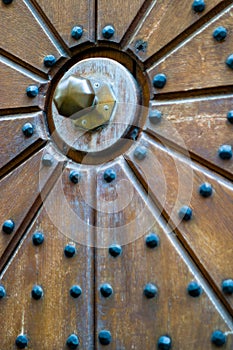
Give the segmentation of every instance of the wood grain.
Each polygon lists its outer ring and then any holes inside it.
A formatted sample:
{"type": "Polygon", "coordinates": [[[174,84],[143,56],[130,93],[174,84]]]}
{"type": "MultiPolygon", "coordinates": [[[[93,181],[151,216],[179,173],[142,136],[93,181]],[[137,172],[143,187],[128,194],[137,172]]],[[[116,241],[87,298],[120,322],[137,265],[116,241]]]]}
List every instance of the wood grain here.
{"type": "Polygon", "coordinates": [[[6,6],[2,1],[0,5],[0,14],[2,30],[0,34],[1,48],[12,55],[18,58],[26,64],[24,65],[30,65],[44,72],[48,72],[49,68],[46,68],[43,63],[43,59],[47,55],[53,54],[58,60],[61,56],[61,55],[57,47],[52,42],[43,27],[40,26],[38,19],[34,17],[26,2],[22,0],[12,1],[11,5],[6,6]]]}
{"type": "MultiPolygon", "coordinates": [[[[173,344],[172,348],[182,350],[193,349],[214,349],[209,339],[213,329],[218,328],[227,331],[227,327],[211,300],[199,274],[188,260],[184,261],[184,255],[178,248],[156,211],[143,193],[134,177],[121,160],[109,164],[109,168],[114,169],[117,175],[115,182],[110,184],[104,183],[102,179],[102,169],[100,169],[98,176],[97,194],[98,198],[97,206],[98,246],[96,253],[96,328],[96,340],[95,350],[104,348],[98,343],[98,332],[104,329],[109,330],[112,335],[112,342],[107,348],[112,349],[157,349],[157,341],[161,335],[168,335],[172,338],[173,344]],[[193,280],[198,280],[205,291],[199,298],[191,298],[186,291],[187,285],[193,280]],[[145,245],[145,236],[151,232],[155,232],[160,238],[159,248],[151,249],[145,245]],[[148,283],[154,283],[158,288],[158,296],[154,299],[148,299],[143,296],[143,288],[148,283]],[[113,243],[122,244],[122,255],[116,258],[110,256],[106,247],[113,243]],[[113,294],[107,298],[101,297],[100,286],[105,283],[109,283],[113,289],[113,294]],[[114,212],[107,213],[111,208],[115,208],[114,212]]],[[[231,349],[233,339],[229,337],[226,349],[231,349]]]]}
{"type": "Polygon", "coordinates": [[[149,193],[153,198],[181,240],[208,280],[210,281],[229,309],[233,314],[233,302],[232,298],[221,294],[221,284],[224,279],[232,278],[232,263],[233,253],[231,248],[233,241],[231,225],[233,205],[233,188],[231,183],[184,157],[153,141],[150,137],[144,136],[140,142],[148,149],[148,156],[142,161],[137,161],[133,155],[133,151],[129,154],[130,163],[143,183],[149,188],[149,193]],[[179,209],[185,205],[190,206],[193,211],[193,219],[187,222],[181,221],[178,215],[179,209]],[[205,182],[212,184],[214,192],[212,196],[208,198],[203,198],[199,193],[199,186],[205,182]]]}
{"type": "MultiPolygon", "coordinates": [[[[11,262],[7,267],[1,277],[1,282],[6,287],[7,297],[1,305],[1,313],[5,320],[0,336],[1,346],[7,349],[13,348],[16,337],[22,332],[29,337],[29,348],[36,349],[42,348],[47,349],[67,349],[66,340],[70,334],[74,333],[79,336],[80,344],[79,349],[93,349],[94,316],[93,309],[94,270],[93,265],[93,248],[87,245],[83,245],[71,238],[68,231],[62,232],[57,225],[57,219],[63,217],[63,210],[64,198],[58,181],[44,205],[43,209],[39,213],[11,262]],[[35,301],[31,297],[31,290],[34,284],[42,285],[44,293],[42,300],[35,301]],[[32,236],[37,230],[44,233],[44,243],[36,248],[32,243],[32,236]],[[77,253],[72,259],[64,256],[64,247],[71,243],[75,245],[77,253]],[[81,296],[75,299],[70,296],[69,291],[73,285],[79,285],[82,290],[81,296]],[[52,201],[54,216],[47,210],[52,201]]],[[[70,209],[81,219],[90,224],[85,232],[79,232],[85,234],[88,243],[88,237],[91,233],[94,215],[92,211],[87,212],[86,208],[82,205],[79,186],[72,184],[69,180],[69,166],[62,175],[61,181],[65,189],[65,194],[69,200],[70,209]]],[[[69,216],[64,217],[73,235],[77,237],[77,227],[73,226],[69,216]]],[[[79,171],[84,178],[88,177],[88,171],[79,171]]],[[[72,166],[73,171],[76,166],[72,166]]]]}
{"type": "Polygon", "coordinates": [[[161,123],[154,125],[148,119],[145,130],[154,135],[159,139],[163,139],[177,147],[181,147],[184,152],[190,152],[192,156],[202,163],[216,169],[233,180],[233,165],[232,161],[223,161],[218,155],[218,150],[221,145],[226,144],[232,144],[232,137],[233,125],[227,121],[227,114],[232,108],[233,98],[230,94],[225,96],[188,100],[184,100],[160,102],[152,101],[151,105],[151,109],[158,109],[162,114],[161,123]]]}
{"type": "Polygon", "coordinates": [[[75,46],[85,42],[91,42],[95,40],[95,20],[94,22],[95,14],[95,4],[94,0],[83,0],[79,1],[73,0],[66,0],[61,2],[56,0],[50,1],[42,0],[33,1],[34,4],[38,4],[45,15],[54,27],[55,29],[69,47],[75,46]],[[83,29],[83,34],[81,38],[77,41],[71,37],[71,31],[74,26],[81,26],[83,29]]]}
{"type": "Polygon", "coordinates": [[[165,73],[167,76],[167,83],[163,89],[156,89],[156,94],[170,92],[189,91],[187,90],[217,87],[232,85],[232,70],[227,66],[225,62],[227,58],[233,51],[232,38],[232,22],[233,6],[232,6],[226,10],[211,23],[205,26],[192,37],[166,57],[160,62],[151,67],[148,71],[151,80],[156,73],[165,73]],[[215,28],[220,26],[226,27],[228,34],[226,40],[220,43],[215,40],[212,35],[215,28]]]}
{"type": "Polygon", "coordinates": [[[183,37],[184,39],[187,35],[185,31],[192,25],[197,22],[218,4],[224,4],[224,0],[215,0],[207,2],[205,11],[198,13],[194,12],[192,8],[192,2],[189,0],[181,1],[177,0],[173,1],[167,0],[160,0],[158,1],[154,1],[152,5],[148,10],[146,14],[143,18],[129,44],[129,48],[143,61],[144,61],[156,53],[183,32],[183,37]],[[146,42],[147,46],[146,50],[138,50],[134,47],[139,40],[146,42]],[[182,12],[182,21],[180,15],[182,12]]]}
{"type": "Polygon", "coordinates": [[[21,116],[18,118],[15,116],[4,117],[0,118],[0,146],[0,176],[2,175],[3,169],[7,169],[11,168],[10,161],[14,167],[17,162],[17,158],[21,159],[32,152],[43,144],[47,139],[46,131],[43,124],[44,119],[41,113],[21,116]],[[27,123],[31,123],[34,128],[34,134],[30,137],[25,137],[22,131],[22,126],[27,123]],[[21,154],[24,153],[24,156],[21,154]]]}

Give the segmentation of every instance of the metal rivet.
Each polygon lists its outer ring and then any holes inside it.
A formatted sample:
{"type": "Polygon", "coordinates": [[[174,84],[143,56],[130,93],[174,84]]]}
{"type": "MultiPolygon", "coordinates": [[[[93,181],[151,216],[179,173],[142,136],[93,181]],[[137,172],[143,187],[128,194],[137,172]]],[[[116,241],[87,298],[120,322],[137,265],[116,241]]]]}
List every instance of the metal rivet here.
{"type": "Polygon", "coordinates": [[[77,348],[79,345],[80,344],[78,336],[74,334],[72,334],[67,338],[66,343],[67,347],[71,349],[77,349],[77,348]]]}
{"type": "Polygon", "coordinates": [[[6,295],[6,291],[3,285],[0,285],[0,299],[3,299],[6,295]]]}
{"type": "Polygon", "coordinates": [[[32,237],[32,241],[35,246],[37,246],[41,245],[44,241],[44,236],[42,232],[35,232],[32,237]]]}
{"type": "Polygon", "coordinates": [[[161,121],[162,117],[162,113],[158,110],[150,110],[149,115],[149,119],[152,124],[157,124],[161,121]]]}
{"type": "Polygon", "coordinates": [[[131,139],[135,141],[137,140],[139,134],[139,130],[140,131],[138,127],[133,128],[129,133],[129,137],[128,135],[129,139],[131,139]]]}
{"type": "Polygon", "coordinates": [[[28,138],[32,136],[34,132],[34,128],[32,124],[28,122],[29,123],[25,123],[22,128],[22,131],[25,137],[29,137],[28,138]]]}
{"type": "Polygon", "coordinates": [[[232,146],[230,145],[223,145],[219,147],[218,153],[219,157],[224,160],[228,160],[232,158],[232,146]]]}
{"type": "Polygon", "coordinates": [[[79,181],[81,176],[80,175],[77,171],[73,170],[71,172],[70,170],[69,178],[72,183],[77,184],[79,181]]]}
{"type": "Polygon", "coordinates": [[[163,350],[170,350],[172,345],[172,341],[170,337],[168,336],[161,336],[158,341],[158,349],[163,350]]]}
{"type": "Polygon", "coordinates": [[[104,27],[102,31],[102,34],[104,38],[109,39],[114,35],[115,31],[114,27],[110,25],[108,25],[104,27]]]}
{"type": "Polygon", "coordinates": [[[15,344],[18,348],[23,349],[27,347],[28,343],[28,339],[26,335],[21,335],[23,334],[19,335],[16,339],[15,344]]]}
{"type": "Polygon", "coordinates": [[[148,46],[147,42],[146,42],[142,40],[138,40],[135,44],[136,53],[137,52],[141,52],[139,51],[143,52],[146,52],[148,46]]]}
{"type": "Polygon", "coordinates": [[[223,293],[230,295],[232,295],[233,293],[233,280],[231,279],[226,279],[228,280],[224,280],[222,283],[222,289],[223,293]]]}
{"type": "Polygon", "coordinates": [[[227,119],[229,123],[233,124],[233,110],[232,110],[228,112],[227,115],[227,119]]]}
{"type": "Polygon", "coordinates": [[[115,180],[116,179],[116,175],[115,171],[111,169],[107,169],[104,173],[104,177],[103,175],[105,181],[108,183],[109,183],[115,180]]]}
{"type": "Polygon", "coordinates": [[[53,156],[49,154],[45,154],[42,159],[42,163],[43,165],[48,167],[51,166],[52,166],[53,162],[53,156]]]}
{"type": "Polygon", "coordinates": [[[37,96],[39,92],[39,88],[35,85],[30,85],[32,86],[28,86],[26,90],[26,93],[28,97],[33,98],[37,96]]]}
{"type": "Polygon", "coordinates": [[[45,55],[44,62],[44,66],[48,68],[52,67],[56,63],[56,59],[54,55],[47,55],[46,57],[45,55]]]}
{"type": "Polygon", "coordinates": [[[230,55],[230,57],[229,55],[226,61],[226,65],[230,68],[233,69],[233,54],[230,55]]]}
{"type": "Polygon", "coordinates": [[[121,246],[116,244],[112,244],[109,248],[109,254],[113,257],[115,258],[119,256],[120,254],[121,256],[122,250],[121,246]]]}
{"type": "Polygon", "coordinates": [[[207,183],[203,183],[199,188],[199,192],[202,197],[207,198],[211,196],[213,192],[213,189],[211,184],[207,183]]]}
{"type": "Polygon", "coordinates": [[[144,287],[144,291],[143,292],[145,296],[149,299],[153,298],[158,294],[158,290],[156,286],[154,284],[150,283],[149,283],[144,287]]]}
{"type": "Polygon", "coordinates": [[[112,339],[112,337],[110,331],[106,330],[102,330],[101,332],[100,330],[98,337],[100,344],[105,345],[109,345],[111,343],[112,339]]]}
{"type": "Polygon", "coordinates": [[[191,208],[187,206],[184,206],[180,209],[179,214],[179,218],[185,221],[189,221],[192,217],[192,210],[191,208]]]}
{"type": "Polygon", "coordinates": [[[70,294],[73,298],[77,298],[82,294],[82,290],[80,286],[77,285],[73,285],[70,289],[70,294]]]}
{"type": "Polygon", "coordinates": [[[213,332],[211,338],[211,342],[215,345],[219,347],[224,345],[226,343],[227,339],[226,335],[220,330],[217,330],[213,332]]]}
{"type": "Polygon", "coordinates": [[[32,298],[36,300],[40,300],[43,296],[43,290],[41,286],[37,285],[33,286],[31,293],[32,298]]]}
{"type": "Polygon", "coordinates": [[[147,247],[151,248],[155,248],[159,246],[160,240],[159,236],[154,233],[151,233],[145,237],[145,242],[147,246],[147,247]]]}
{"type": "Polygon", "coordinates": [[[163,88],[166,84],[167,80],[167,78],[165,74],[158,74],[154,76],[153,80],[153,84],[154,88],[159,88],[159,89],[163,88]]]}
{"type": "Polygon", "coordinates": [[[134,157],[138,159],[138,160],[142,160],[146,158],[147,154],[147,148],[143,146],[139,146],[135,149],[134,153],[134,157]]]}
{"type": "Polygon", "coordinates": [[[82,37],[83,33],[83,28],[80,26],[74,26],[71,31],[71,37],[76,40],[78,40],[82,37]]]}
{"type": "Polygon", "coordinates": [[[213,33],[213,38],[219,42],[223,41],[226,38],[227,34],[227,29],[221,26],[217,28],[216,28],[213,33]]]}
{"type": "Polygon", "coordinates": [[[198,297],[200,296],[202,292],[202,288],[201,287],[197,282],[194,281],[190,283],[189,284],[187,288],[187,291],[190,296],[194,297],[198,297]]]}
{"type": "Polygon", "coordinates": [[[194,0],[192,6],[193,10],[196,12],[203,12],[205,9],[205,1],[203,0],[194,0]]]}
{"type": "Polygon", "coordinates": [[[13,231],[15,227],[15,222],[14,224],[13,220],[9,219],[10,220],[6,220],[3,224],[2,227],[2,231],[7,234],[11,234],[13,231]]]}
{"type": "Polygon", "coordinates": [[[76,249],[74,245],[72,245],[68,244],[64,249],[64,253],[66,257],[71,258],[76,254],[76,249]]]}
{"type": "Polygon", "coordinates": [[[100,290],[101,293],[103,297],[107,298],[108,297],[112,295],[113,291],[112,287],[111,286],[111,285],[106,283],[106,284],[101,285],[100,290]]]}
{"type": "Polygon", "coordinates": [[[2,0],[3,3],[7,5],[12,3],[13,0],[2,0]]]}

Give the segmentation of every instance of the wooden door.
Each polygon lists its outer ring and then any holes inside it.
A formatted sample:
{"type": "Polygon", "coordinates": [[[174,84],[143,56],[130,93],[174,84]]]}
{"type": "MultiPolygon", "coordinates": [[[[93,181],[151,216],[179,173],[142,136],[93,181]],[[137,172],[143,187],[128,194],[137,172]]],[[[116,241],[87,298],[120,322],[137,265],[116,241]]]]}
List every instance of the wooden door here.
{"type": "Polygon", "coordinates": [[[195,350],[233,349],[233,184],[233,93],[233,2],[229,0],[124,0],[50,0],[0,0],[1,31],[0,76],[1,211],[0,256],[0,350],[24,348],[39,350],[77,349],[148,350],[156,349],[195,350]],[[78,99],[82,105],[87,95],[93,99],[91,108],[101,110],[97,118],[94,112],[75,119],[64,117],[61,105],[71,108],[67,98],[73,78],[81,86],[78,99]],[[84,87],[89,91],[80,97],[84,87]],[[92,131],[86,127],[90,121],[92,131]]]}

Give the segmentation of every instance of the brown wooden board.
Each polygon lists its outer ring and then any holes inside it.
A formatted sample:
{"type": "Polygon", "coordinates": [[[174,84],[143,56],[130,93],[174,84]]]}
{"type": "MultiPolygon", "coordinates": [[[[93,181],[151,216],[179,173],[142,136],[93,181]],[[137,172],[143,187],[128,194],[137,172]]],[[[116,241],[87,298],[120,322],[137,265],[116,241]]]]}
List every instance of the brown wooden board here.
{"type": "Polygon", "coordinates": [[[204,11],[199,13],[195,12],[192,8],[192,1],[188,0],[182,1],[177,0],[173,1],[167,0],[161,0],[157,1],[154,1],[143,18],[129,44],[129,48],[143,61],[144,61],[156,53],[179,35],[183,33],[183,39],[187,38],[187,29],[196,23],[195,29],[199,27],[203,22],[202,17],[207,15],[216,5],[224,5],[225,0],[215,0],[206,2],[206,7],[204,11]],[[137,49],[140,41],[146,43],[146,48],[137,49]],[[182,15],[182,21],[181,18],[181,13],[182,15]]]}
{"type": "Polygon", "coordinates": [[[218,154],[219,147],[225,144],[233,145],[232,140],[233,125],[227,121],[227,113],[232,110],[233,102],[233,97],[229,95],[187,100],[168,101],[160,102],[152,101],[151,106],[151,110],[159,110],[162,114],[161,122],[157,124],[153,124],[149,118],[145,127],[145,130],[154,135],[159,139],[163,139],[177,147],[181,147],[184,152],[190,152],[192,156],[202,163],[211,167],[217,168],[217,170],[233,180],[233,164],[232,160],[222,160],[218,154]]]}
{"type": "Polygon", "coordinates": [[[5,5],[2,0],[0,4],[1,31],[0,35],[1,49],[18,58],[26,65],[30,65],[46,73],[49,69],[44,66],[43,61],[45,56],[52,54],[58,59],[62,56],[59,50],[52,42],[50,38],[46,33],[46,30],[39,24],[39,20],[33,14],[27,2],[22,0],[17,0],[8,5],[5,5]]]}
{"type": "Polygon", "coordinates": [[[167,83],[163,89],[156,89],[156,94],[171,92],[186,91],[196,89],[219,87],[232,85],[232,79],[233,73],[232,69],[227,66],[225,62],[229,55],[231,55],[233,51],[231,26],[233,10],[233,6],[230,6],[227,10],[223,11],[221,15],[217,16],[215,20],[204,26],[179,47],[149,69],[148,72],[151,79],[158,73],[164,73],[167,77],[167,83]],[[212,37],[213,32],[218,26],[223,26],[228,30],[228,34],[226,38],[223,42],[219,42],[212,37]]]}
{"type": "Polygon", "coordinates": [[[95,15],[95,4],[94,0],[84,0],[80,1],[72,0],[66,0],[61,2],[56,0],[50,1],[41,0],[33,1],[34,4],[37,4],[54,27],[55,29],[69,47],[72,47],[84,42],[94,41],[94,33],[95,25],[94,21],[95,15]],[[74,26],[80,26],[83,28],[83,32],[82,37],[78,40],[73,39],[71,36],[71,31],[74,26]]]}
{"type": "Polygon", "coordinates": [[[0,176],[4,171],[4,169],[8,169],[12,166],[15,166],[16,162],[20,160],[25,157],[39,147],[45,142],[47,138],[45,129],[43,123],[43,117],[41,113],[16,116],[0,117],[0,159],[0,176]],[[23,126],[27,123],[29,123],[33,126],[34,130],[33,135],[29,137],[25,136],[22,130],[23,126]],[[9,164],[9,162],[13,162],[13,164],[9,164]]]}
{"type": "MultiPolygon", "coordinates": [[[[29,340],[29,348],[38,349],[42,347],[46,349],[67,349],[66,340],[70,334],[77,334],[80,341],[80,349],[93,348],[93,280],[93,248],[73,242],[70,238],[66,236],[66,232],[60,232],[53,220],[56,224],[56,216],[51,218],[47,208],[51,200],[48,196],[48,203],[44,205],[44,209],[40,211],[32,226],[9,264],[1,276],[1,281],[7,292],[7,296],[1,305],[1,313],[5,320],[0,336],[1,346],[7,349],[13,349],[16,337],[21,333],[26,334],[29,340]],[[34,285],[40,285],[45,293],[41,300],[34,300],[31,296],[31,291],[34,285]],[[38,231],[44,233],[44,243],[40,246],[34,246],[32,242],[32,235],[38,231]],[[77,254],[71,258],[67,258],[64,253],[64,249],[67,244],[71,244],[76,247],[77,254]],[[74,285],[81,286],[82,294],[77,298],[73,298],[70,294],[70,289],[74,285]]],[[[63,179],[66,188],[71,198],[76,196],[79,200],[78,187],[71,184],[66,170],[63,179]]],[[[54,203],[54,196],[61,196],[61,192],[56,190],[60,187],[55,186],[51,194],[56,210],[57,217],[63,215],[63,208],[58,205],[63,201],[54,203]]],[[[84,219],[81,208],[74,204],[71,208],[84,219]]],[[[90,223],[94,220],[89,217],[90,223]]],[[[73,226],[73,230],[78,229],[73,226]]]]}
{"type": "Polygon", "coordinates": [[[186,248],[223,300],[226,306],[233,312],[233,301],[232,297],[222,293],[221,286],[223,280],[232,278],[232,264],[233,252],[232,247],[233,241],[231,219],[231,215],[233,208],[233,188],[231,183],[193,162],[186,157],[182,156],[155,142],[151,138],[144,136],[141,141],[141,145],[143,145],[149,150],[146,158],[140,161],[136,159],[132,151],[129,155],[130,163],[143,183],[148,186],[150,195],[152,196],[186,248]],[[178,215],[180,208],[186,205],[192,208],[193,216],[191,220],[186,222],[181,220],[178,215]],[[213,195],[208,198],[203,198],[199,193],[199,188],[201,184],[206,182],[212,184],[213,190],[213,195]]]}
{"type": "MultiPolygon", "coordinates": [[[[203,281],[201,275],[194,267],[173,235],[169,233],[158,213],[122,159],[107,165],[116,172],[117,178],[112,183],[108,184],[103,180],[103,169],[99,169],[97,189],[97,216],[96,220],[98,243],[96,253],[96,340],[95,350],[104,348],[98,341],[98,335],[101,330],[111,331],[112,341],[108,347],[110,349],[157,349],[157,343],[160,336],[169,335],[173,341],[172,349],[189,350],[215,349],[209,340],[214,329],[221,329],[224,333],[229,330],[219,312],[218,303],[210,290],[203,281]],[[188,295],[187,286],[194,279],[203,287],[203,292],[200,297],[194,298],[188,295]],[[148,300],[143,293],[144,287],[148,282],[157,285],[158,293],[156,297],[148,300]],[[152,232],[156,233],[160,239],[159,247],[153,249],[146,246],[145,237],[152,232]],[[110,255],[107,247],[113,243],[122,245],[122,254],[115,258],[110,255]],[[101,296],[100,287],[106,283],[111,284],[114,293],[107,298],[101,296]]],[[[230,335],[225,349],[231,349],[233,344],[230,335]]]]}

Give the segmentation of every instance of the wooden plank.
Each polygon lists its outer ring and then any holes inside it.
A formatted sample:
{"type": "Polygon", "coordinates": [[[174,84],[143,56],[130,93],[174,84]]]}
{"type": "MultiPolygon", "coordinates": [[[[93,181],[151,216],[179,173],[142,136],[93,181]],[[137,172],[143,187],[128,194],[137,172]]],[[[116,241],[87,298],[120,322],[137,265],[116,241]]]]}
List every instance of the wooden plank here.
{"type": "MultiPolygon", "coordinates": [[[[97,206],[98,247],[96,251],[96,314],[97,320],[95,349],[103,349],[98,340],[99,331],[106,330],[111,331],[112,341],[109,346],[110,349],[157,349],[157,342],[161,335],[171,336],[173,349],[215,349],[209,340],[213,330],[220,328],[223,332],[227,332],[228,328],[220,314],[216,300],[200,276],[184,253],[182,248],[178,246],[176,239],[166,229],[159,215],[143,193],[133,175],[127,168],[122,159],[107,165],[116,172],[116,180],[108,184],[103,180],[103,169],[101,168],[98,175],[97,194],[98,199],[97,206]],[[187,292],[187,286],[194,279],[203,287],[203,292],[199,298],[191,298],[187,292]],[[159,236],[160,242],[158,247],[153,249],[146,247],[145,238],[150,232],[154,232],[159,236]],[[155,298],[147,299],[143,294],[144,286],[149,283],[157,285],[158,293],[155,298]],[[115,258],[110,255],[107,247],[112,243],[121,245],[122,249],[121,255],[115,258]],[[112,295],[106,298],[102,296],[100,291],[102,284],[111,284],[113,291],[112,295]]],[[[232,349],[232,337],[229,336],[226,349],[232,349]]]]}
{"type": "Polygon", "coordinates": [[[1,84],[0,89],[0,114],[5,113],[5,109],[10,109],[30,107],[35,109],[35,107],[39,108],[43,108],[45,97],[40,93],[45,89],[45,85],[46,81],[32,75],[26,71],[13,64],[9,61],[0,56],[0,78],[1,84]],[[31,85],[37,86],[39,89],[39,94],[32,98],[27,96],[26,91],[27,87],[31,85]],[[3,113],[1,110],[4,110],[3,113]]]}
{"type": "Polygon", "coordinates": [[[229,310],[233,313],[233,302],[232,297],[222,293],[221,286],[223,280],[232,278],[232,264],[233,252],[231,248],[233,243],[232,230],[231,226],[233,205],[233,188],[231,183],[193,162],[186,157],[179,155],[165,147],[155,142],[147,136],[143,136],[141,143],[148,149],[148,154],[144,160],[138,161],[131,150],[129,157],[131,166],[135,169],[141,181],[149,187],[149,192],[160,208],[185,246],[222,299],[229,310]],[[189,221],[181,221],[178,214],[181,208],[186,205],[191,208],[193,212],[193,218],[189,221]],[[206,182],[212,185],[213,189],[213,195],[208,198],[202,197],[199,193],[199,187],[206,182]]]}
{"type": "Polygon", "coordinates": [[[21,237],[23,232],[38,209],[42,201],[41,197],[44,191],[44,196],[45,196],[54,178],[61,169],[62,164],[61,159],[52,148],[46,147],[30,158],[0,181],[0,191],[2,200],[0,216],[1,229],[0,240],[0,266],[1,268],[21,237]],[[2,225],[7,220],[13,220],[15,226],[13,232],[9,234],[2,232],[2,225]],[[53,156],[53,164],[50,166],[46,166],[42,164],[42,158],[47,152],[53,156]]]}
{"type": "MultiPolygon", "coordinates": [[[[80,188],[69,180],[70,169],[66,168],[62,176],[45,202],[43,208],[38,215],[22,243],[1,277],[1,282],[5,287],[7,294],[7,298],[2,300],[1,313],[5,320],[0,336],[1,346],[7,349],[13,348],[17,336],[22,333],[27,335],[29,342],[28,348],[37,349],[41,348],[48,349],[67,349],[66,341],[70,334],[77,334],[80,342],[79,349],[93,349],[94,316],[93,311],[94,270],[93,265],[93,247],[72,240],[71,236],[77,237],[77,227],[72,224],[72,212],[86,223],[87,230],[81,234],[86,235],[86,243],[91,234],[94,216],[92,210],[87,211],[80,196],[80,188]],[[43,289],[44,294],[42,300],[34,300],[31,296],[31,291],[34,285],[40,285],[43,289]],[[44,234],[44,242],[39,246],[33,245],[32,240],[33,233],[40,231],[44,234]],[[76,247],[76,254],[71,258],[67,258],[64,253],[64,248],[68,244],[76,247]],[[82,294],[77,298],[73,298],[70,294],[70,289],[74,285],[81,286],[82,294]],[[69,201],[70,215],[64,217],[64,193],[69,201]],[[61,218],[66,221],[67,231],[61,231],[57,225],[61,218]],[[53,208],[53,218],[48,208],[52,202],[53,208]],[[60,191],[60,183],[64,188],[64,192],[60,191]]],[[[80,173],[87,183],[83,186],[91,185],[87,170],[80,173]]]]}
{"type": "Polygon", "coordinates": [[[95,39],[94,35],[95,27],[95,20],[94,22],[95,14],[95,0],[83,0],[79,1],[71,0],[67,0],[60,2],[55,0],[51,1],[41,0],[35,0],[33,4],[37,4],[54,27],[55,29],[62,38],[66,44],[70,47],[76,46],[78,44],[86,42],[93,42],[95,39]],[[79,26],[83,29],[83,33],[80,39],[76,40],[71,36],[71,32],[74,26],[79,26]]]}
{"type": "Polygon", "coordinates": [[[46,131],[43,123],[45,119],[41,113],[36,113],[38,114],[25,115],[18,117],[14,116],[4,117],[0,118],[0,169],[0,175],[2,175],[3,169],[10,168],[11,166],[10,162],[13,162],[12,167],[17,162],[16,158],[18,158],[18,161],[32,152],[44,143],[47,139],[46,131]],[[32,136],[28,137],[24,135],[22,129],[24,125],[28,124],[28,123],[32,125],[34,129],[32,136]]]}
{"type": "Polygon", "coordinates": [[[43,61],[45,56],[52,54],[58,59],[62,56],[59,50],[52,42],[50,38],[46,33],[46,30],[40,25],[38,20],[32,13],[26,2],[22,0],[14,1],[9,5],[6,5],[1,1],[0,8],[1,27],[2,29],[0,34],[1,48],[12,55],[18,58],[22,61],[46,73],[49,69],[44,66],[43,61]]]}
{"type": "Polygon", "coordinates": [[[129,28],[132,21],[133,21],[144,2],[144,0],[136,0],[132,2],[126,2],[122,0],[113,1],[99,0],[98,3],[98,21],[97,19],[98,32],[97,32],[99,40],[105,40],[102,34],[102,31],[105,26],[110,25],[114,27],[115,31],[114,36],[107,40],[115,42],[120,42],[123,37],[126,33],[129,28]]]}
{"type": "Polygon", "coordinates": [[[215,0],[206,3],[206,7],[204,11],[199,13],[195,12],[192,8],[192,2],[189,0],[182,1],[176,0],[174,1],[166,0],[153,1],[152,5],[148,10],[146,14],[143,18],[129,44],[129,48],[143,61],[152,56],[182,33],[184,39],[187,35],[187,29],[209,13],[216,5],[224,4],[224,0],[215,0]],[[141,47],[141,51],[138,48],[140,41],[146,43],[146,48],[141,47]],[[182,12],[182,21],[180,15],[182,12]]]}
{"type": "Polygon", "coordinates": [[[188,100],[184,100],[160,102],[152,101],[151,105],[151,109],[159,110],[162,114],[161,123],[153,124],[148,118],[145,130],[159,138],[171,143],[177,147],[181,147],[185,152],[188,151],[202,163],[211,167],[217,168],[217,172],[221,172],[231,178],[233,178],[233,164],[231,160],[227,161],[220,158],[218,154],[218,150],[221,145],[226,144],[232,145],[232,131],[233,125],[227,121],[227,114],[232,109],[233,101],[233,96],[227,96],[188,100]]]}
{"type": "Polygon", "coordinates": [[[186,91],[196,89],[208,88],[232,85],[232,70],[227,66],[225,62],[227,58],[233,51],[232,41],[230,39],[230,34],[232,26],[232,22],[233,6],[231,6],[213,21],[199,31],[192,37],[187,40],[184,44],[171,53],[160,62],[151,67],[148,71],[148,73],[151,79],[158,73],[165,73],[167,77],[167,83],[163,89],[156,89],[156,94],[160,93],[186,91]],[[228,31],[228,35],[223,42],[219,42],[212,37],[213,31],[220,26],[225,27],[228,31]]]}

